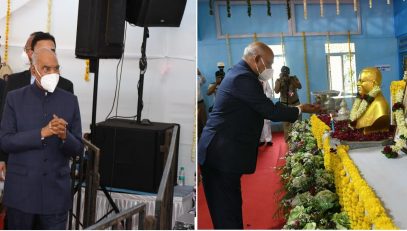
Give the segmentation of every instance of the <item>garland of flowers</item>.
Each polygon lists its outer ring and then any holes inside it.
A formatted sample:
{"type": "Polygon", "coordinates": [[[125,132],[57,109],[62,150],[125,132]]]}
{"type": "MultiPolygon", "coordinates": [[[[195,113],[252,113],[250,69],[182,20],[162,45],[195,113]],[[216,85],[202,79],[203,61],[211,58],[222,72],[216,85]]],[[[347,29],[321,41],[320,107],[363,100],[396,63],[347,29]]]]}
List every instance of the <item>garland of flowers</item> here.
{"type": "Polygon", "coordinates": [[[228,58],[228,63],[229,67],[231,67],[233,62],[232,61],[232,52],[230,44],[230,35],[228,34],[226,34],[226,43],[228,58]]]}
{"type": "Polygon", "coordinates": [[[350,113],[350,118],[351,122],[353,122],[360,118],[365,112],[369,104],[371,104],[374,100],[377,95],[381,92],[381,90],[379,86],[374,86],[372,90],[366,95],[363,96],[358,93],[357,97],[353,105],[352,109],[350,113]]]}
{"type": "Polygon", "coordinates": [[[324,15],[324,11],[323,4],[324,4],[323,0],[320,0],[320,16],[323,17],[324,15]]]}
{"type": "Polygon", "coordinates": [[[291,13],[290,0],[286,0],[286,3],[287,15],[289,21],[291,18],[291,13]]]}
{"type": "Polygon", "coordinates": [[[307,58],[307,46],[305,32],[302,32],[303,45],[304,53],[304,59],[305,69],[306,81],[307,97],[307,101],[309,104],[311,100],[310,91],[309,76],[309,72],[307,58]]]}
{"type": "Polygon", "coordinates": [[[307,19],[307,0],[303,0],[304,14],[304,19],[307,19]]]}
{"type": "Polygon", "coordinates": [[[85,61],[85,78],[84,76],[85,81],[90,81],[89,72],[90,74],[90,61],[91,60],[87,59],[85,61]]]}
{"type": "Polygon", "coordinates": [[[270,16],[271,16],[271,5],[270,0],[267,0],[267,15],[270,16]]]}
{"type": "Polygon", "coordinates": [[[247,0],[248,9],[247,10],[248,16],[251,17],[251,0],[247,0]]]}
{"type": "Polygon", "coordinates": [[[52,11],[52,5],[53,1],[52,0],[48,0],[48,10],[47,19],[46,32],[50,32],[51,27],[52,11]]]}
{"type": "MultiPolygon", "coordinates": [[[[330,85],[332,85],[332,81],[329,80],[329,76],[330,77],[332,72],[331,71],[330,58],[327,58],[328,68],[328,74],[330,74],[326,77],[328,78],[327,81],[330,85]]],[[[330,32],[328,32],[327,35],[327,57],[330,57],[330,32]]],[[[332,89],[332,86],[327,86],[331,88],[329,89],[332,89]]]]}
{"type": "Polygon", "coordinates": [[[213,15],[213,0],[209,0],[209,14],[212,15],[213,15]]]}
{"type": "Polygon", "coordinates": [[[318,148],[321,149],[323,148],[322,142],[323,144],[322,138],[324,134],[328,131],[330,131],[330,128],[314,114],[310,117],[311,126],[311,130],[315,139],[316,139],[318,148]]]}
{"type": "Polygon", "coordinates": [[[227,17],[231,17],[231,11],[230,0],[228,0],[226,1],[227,5],[226,4],[227,11],[227,17]]]}
{"type": "Polygon", "coordinates": [[[339,15],[340,13],[340,7],[339,0],[336,0],[336,14],[339,15]]]}
{"type": "Polygon", "coordinates": [[[406,147],[407,135],[407,128],[404,116],[405,110],[403,103],[404,91],[407,83],[403,80],[399,81],[393,81],[390,88],[391,90],[393,107],[392,108],[393,113],[395,120],[396,125],[400,135],[397,139],[395,144],[390,146],[385,146],[382,152],[387,158],[394,158],[398,157],[398,152],[404,147],[406,147]]]}
{"type": "Polygon", "coordinates": [[[339,145],[336,150],[330,147],[330,138],[325,133],[329,131],[329,127],[316,116],[312,115],[310,120],[313,133],[316,140],[320,140],[323,142],[324,162],[325,167],[328,171],[332,171],[334,175],[336,191],[339,197],[339,201],[343,210],[348,214],[351,224],[351,229],[371,229],[373,224],[375,229],[398,229],[388,215],[382,204],[373,191],[362,177],[357,168],[349,156],[348,152],[349,146],[339,145]]]}
{"type": "Polygon", "coordinates": [[[10,26],[11,8],[11,4],[10,0],[8,0],[7,3],[6,21],[5,34],[5,40],[4,57],[4,63],[7,63],[8,59],[8,55],[9,41],[9,32],[10,26]]]}
{"type": "MultiPolygon", "coordinates": [[[[283,61],[284,67],[286,64],[286,59],[285,50],[284,39],[284,35],[282,31],[281,34],[281,45],[282,51],[283,61]]],[[[273,92],[274,94],[274,91],[273,92]]]]}
{"type": "MultiPolygon", "coordinates": [[[[349,63],[349,71],[351,83],[351,93],[353,96],[354,90],[353,73],[352,62],[351,44],[351,37],[350,30],[348,30],[348,47],[349,63]]],[[[345,89],[345,94],[346,92],[346,87],[345,89]]]]}
{"type": "Polygon", "coordinates": [[[398,81],[392,81],[390,86],[391,100],[392,105],[394,105],[396,102],[396,94],[399,93],[400,90],[404,90],[406,86],[406,82],[405,80],[402,80],[398,81]]]}

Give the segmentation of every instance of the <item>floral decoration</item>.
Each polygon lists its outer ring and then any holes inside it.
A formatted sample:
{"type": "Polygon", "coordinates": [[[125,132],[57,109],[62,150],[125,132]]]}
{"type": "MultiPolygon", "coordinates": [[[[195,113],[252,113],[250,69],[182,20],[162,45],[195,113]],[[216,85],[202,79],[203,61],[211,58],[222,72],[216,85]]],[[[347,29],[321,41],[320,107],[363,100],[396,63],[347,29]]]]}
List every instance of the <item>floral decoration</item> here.
{"type": "Polygon", "coordinates": [[[364,113],[368,107],[369,104],[374,101],[374,99],[381,91],[380,87],[378,86],[374,86],[372,90],[366,95],[362,96],[363,95],[358,94],[356,99],[353,105],[352,109],[350,113],[350,119],[352,122],[355,121],[361,117],[364,113]]]}
{"type": "Polygon", "coordinates": [[[209,0],[209,14],[212,15],[213,15],[213,0],[209,0]]]}
{"type": "Polygon", "coordinates": [[[316,116],[311,116],[311,125],[316,141],[321,140],[323,147],[324,163],[325,167],[329,172],[333,172],[336,192],[339,198],[339,202],[343,212],[345,212],[349,218],[350,226],[353,229],[398,229],[386,212],[378,197],[362,177],[359,172],[356,166],[349,156],[348,152],[349,148],[348,146],[342,145],[337,146],[336,149],[331,148],[330,143],[330,136],[325,133],[329,131],[329,127],[321,120],[316,116]]]}
{"type": "Polygon", "coordinates": [[[271,16],[271,5],[270,0],[267,0],[267,15],[270,16],[271,16]]]}
{"type": "Polygon", "coordinates": [[[252,8],[251,7],[251,0],[247,0],[248,9],[247,10],[248,16],[251,17],[251,12],[252,8]]]}
{"type": "MultiPolygon", "coordinates": [[[[334,178],[333,174],[325,169],[324,164],[324,158],[322,154],[320,139],[314,138],[314,133],[322,137],[328,128],[321,120],[320,127],[310,127],[310,121],[297,121],[292,127],[289,137],[289,152],[286,157],[286,165],[281,169],[282,173],[281,176],[284,187],[286,193],[281,202],[281,207],[286,213],[287,221],[283,229],[350,229],[350,221],[346,213],[342,211],[339,202],[339,198],[335,191],[334,178]]],[[[319,119],[311,117],[311,120],[319,119]]]]}
{"type": "Polygon", "coordinates": [[[407,139],[407,129],[406,122],[404,117],[405,113],[405,109],[403,103],[404,94],[406,83],[403,79],[400,81],[393,81],[390,88],[392,96],[392,100],[394,103],[392,107],[396,125],[398,130],[399,137],[395,137],[396,141],[394,145],[389,146],[385,146],[382,152],[387,158],[398,158],[398,153],[402,148],[406,147],[407,139]]]}

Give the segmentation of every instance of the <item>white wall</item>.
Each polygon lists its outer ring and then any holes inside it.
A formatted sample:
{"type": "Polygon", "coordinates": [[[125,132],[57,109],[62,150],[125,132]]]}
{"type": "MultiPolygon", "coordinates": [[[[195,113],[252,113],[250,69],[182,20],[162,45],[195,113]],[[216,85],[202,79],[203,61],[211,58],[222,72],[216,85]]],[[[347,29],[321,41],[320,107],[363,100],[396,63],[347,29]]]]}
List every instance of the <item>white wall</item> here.
{"type": "MultiPolygon", "coordinates": [[[[190,185],[194,184],[195,161],[191,160],[194,127],[196,64],[196,1],[188,0],[180,28],[150,28],[150,37],[147,43],[148,68],[145,75],[144,90],[144,108],[141,116],[156,122],[180,123],[181,127],[179,166],[184,166],[186,170],[186,183],[190,185]]],[[[93,85],[93,78],[88,82],[84,81],[85,61],[75,58],[75,48],[77,21],[78,0],[63,1],[59,0],[54,0],[52,10],[52,24],[50,33],[55,36],[57,45],[57,52],[61,68],[61,75],[69,79],[74,83],[75,93],[78,97],[81,111],[83,131],[88,132],[91,120],[93,85]]],[[[27,69],[21,61],[20,56],[27,38],[32,31],[45,30],[48,4],[48,0],[11,0],[12,12],[10,27],[9,48],[9,63],[15,73],[27,69]]],[[[139,77],[138,63],[143,33],[142,28],[127,25],[127,36],[118,115],[123,116],[135,115],[137,110],[137,84],[139,77]]],[[[105,120],[113,101],[115,86],[115,73],[118,60],[101,60],[100,64],[99,75],[97,122],[105,120]]],[[[5,17],[6,1],[0,1],[0,15],[1,53],[3,56],[5,36],[5,17]]]]}

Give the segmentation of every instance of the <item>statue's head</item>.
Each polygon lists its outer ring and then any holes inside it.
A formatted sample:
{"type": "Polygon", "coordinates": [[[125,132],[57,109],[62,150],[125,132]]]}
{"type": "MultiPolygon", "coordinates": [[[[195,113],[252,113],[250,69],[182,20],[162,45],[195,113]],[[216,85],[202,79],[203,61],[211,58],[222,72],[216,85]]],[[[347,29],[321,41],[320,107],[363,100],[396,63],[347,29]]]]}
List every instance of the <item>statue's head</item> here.
{"type": "Polygon", "coordinates": [[[375,67],[367,67],[369,68],[364,68],[359,75],[359,79],[357,83],[358,89],[359,94],[363,95],[367,94],[372,90],[374,86],[381,86],[382,78],[381,73],[379,69],[375,67]]]}

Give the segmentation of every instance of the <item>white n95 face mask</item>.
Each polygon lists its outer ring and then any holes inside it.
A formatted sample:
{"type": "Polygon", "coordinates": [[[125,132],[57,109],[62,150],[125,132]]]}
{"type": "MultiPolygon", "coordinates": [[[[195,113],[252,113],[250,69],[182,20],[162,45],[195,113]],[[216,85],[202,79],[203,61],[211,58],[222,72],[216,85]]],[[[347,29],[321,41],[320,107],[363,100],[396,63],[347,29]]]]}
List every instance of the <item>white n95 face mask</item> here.
{"type": "Polygon", "coordinates": [[[23,61],[24,65],[30,65],[30,61],[28,56],[26,52],[24,51],[22,51],[21,56],[21,60],[23,61]]]}
{"type": "MultiPolygon", "coordinates": [[[[53,93],[58,83],[60,75],[56,73],[51,73],[53,74],[47,74],[41,77],[40,84],[44,90],[49,91],[47,92],[53,93]]],[[[35,69],[38,74],[40,75],[40,74],[35,66],[34,67],[35,69]]],[[[36,81],[38,82],[37,78],[36,81]]]]}
{"type": "Polygon", "coordinates": [[[54,74],[50,74],[44,75],[41,79],[41,86],[47,91],[53,93],[58,83],[60,75],[56,73],[52,73],[54,74]]]}
{"type": "Polygon", "coordinates": [[[260,72],[259,79],[263,81],[267,81],[272,78],[274,71],[272,68],[268,68],[270,69],[265,69],[261,74],[260,72]]]}
{"type": "MultiPolygon", "coordinates": [[[[273,77],[274,70],[271,68],[267,68],[264,63],[263,59],[261,57],[261,60],[265,68],[261,73],[260,72],[258,77],[260,79],[258,80],[267,81],[273,77]]],[[[256,65],[256,66],[258,73],[259,71],[259,70],[257,66],[257,62],[256,65]]]]}

